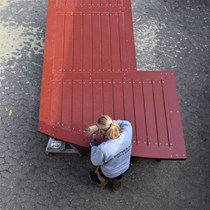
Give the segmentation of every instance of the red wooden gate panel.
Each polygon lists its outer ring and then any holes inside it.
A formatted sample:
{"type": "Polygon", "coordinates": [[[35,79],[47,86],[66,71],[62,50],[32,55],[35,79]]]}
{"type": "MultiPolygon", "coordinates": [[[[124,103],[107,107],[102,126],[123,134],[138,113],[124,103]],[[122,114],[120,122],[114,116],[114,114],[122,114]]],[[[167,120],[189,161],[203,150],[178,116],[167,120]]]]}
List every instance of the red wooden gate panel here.
{"type": "Polygon", "coordinates": [[[49,0],[47,22],[45,49],[42,82],[39,123],[39,131],[55,138],[81,146],[85,147],[89,146],[90,138],[85,135],[85,128],[95,122],[100,115],[105,114],[109,115],[114,119],[125,119],[130,121],[133,126],[133,144],[132,155],[141,157],[154,158],[177,159],[185,159],[186,155],[175,81],[174,76],[172,71],[146,72],[136,72],[136,66],[134,42],[131,7],[130,0],[49,0]]]}

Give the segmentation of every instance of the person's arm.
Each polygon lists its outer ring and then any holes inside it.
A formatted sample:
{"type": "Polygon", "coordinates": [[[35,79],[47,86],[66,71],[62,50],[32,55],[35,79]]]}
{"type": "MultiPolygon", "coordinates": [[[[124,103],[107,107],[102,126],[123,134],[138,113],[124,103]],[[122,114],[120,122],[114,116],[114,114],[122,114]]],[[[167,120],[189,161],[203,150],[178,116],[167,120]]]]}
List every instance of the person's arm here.
{"type": "Polygon", "coordinates": [[[125,120],[115,120],[115,124],[116,123],[120,126],[121,130],[121,133],[127,132],[128,134],[132,134],[132,127],[130,122],[125,120]]]}
{"type": "Polygon", "coordinates": [[[93,126],[89,126],[86,130],[87,134],[90,135],[91,135],[98,131],[98,127],[95,125],[91,125],[93,126]]]}
{"type": "Polygon", "coordinates": [[[96,166],[103,165],[104,163],[104,157],[103,153],[100,148],[101,147],[93,146],[91,148],[91,160],[92,164],[96,166]]]}

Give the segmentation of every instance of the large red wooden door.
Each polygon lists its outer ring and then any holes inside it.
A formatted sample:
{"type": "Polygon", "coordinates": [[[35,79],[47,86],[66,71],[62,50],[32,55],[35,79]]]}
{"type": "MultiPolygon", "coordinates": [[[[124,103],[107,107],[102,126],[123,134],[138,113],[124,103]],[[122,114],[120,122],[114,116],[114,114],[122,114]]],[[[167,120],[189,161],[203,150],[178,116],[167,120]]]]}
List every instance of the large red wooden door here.
{"type": "Polygon", "coordinates": [[[154,158],[177,159],[185,159],[186,155],[175,81],[173,71],[165,71],[153,72],[137,71],[136,65],[131,6],[131,0],[48,0],[48,9],[46,35],[41,95],[39,125],[39,131],[55,138],[81,146],[88,147],[90,139],[86,135],[84,130],[95,121],[101,114],[108,114],[114,119],[125,119],[131,121],[133,128],[133,144],[132,155],[141,157],[154,158]]]}

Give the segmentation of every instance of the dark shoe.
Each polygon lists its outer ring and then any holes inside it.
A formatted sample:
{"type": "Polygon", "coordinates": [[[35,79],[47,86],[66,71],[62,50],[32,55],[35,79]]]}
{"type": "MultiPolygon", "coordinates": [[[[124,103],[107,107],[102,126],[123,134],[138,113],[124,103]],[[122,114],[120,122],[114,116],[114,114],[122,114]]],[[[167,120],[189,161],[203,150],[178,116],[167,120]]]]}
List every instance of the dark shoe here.
{"type": "Polygon", "coordinates": [[[121,180],[114,179],[112,184],[112,188],[113,192],[116,192],[120,190],[122,184],[122,180],[120,179],[121,180]]]}
{"type": "Polygon", "coordinates": [[[94,171],[90,171],[89,174],[90,179],[92,183],[96,184],[99,188],[103,189],[106,185],[108,182],[108,180],[104,180],[102,183],[98,178],[97,175],[94,171]]]}
{"type": "Polygon", "coordinates": [[[97,188],[98,186],[101,190],[102,189],[107,185],[108,181],[108,180],[103,181],[105,182],[97,183],[97,188]]]}

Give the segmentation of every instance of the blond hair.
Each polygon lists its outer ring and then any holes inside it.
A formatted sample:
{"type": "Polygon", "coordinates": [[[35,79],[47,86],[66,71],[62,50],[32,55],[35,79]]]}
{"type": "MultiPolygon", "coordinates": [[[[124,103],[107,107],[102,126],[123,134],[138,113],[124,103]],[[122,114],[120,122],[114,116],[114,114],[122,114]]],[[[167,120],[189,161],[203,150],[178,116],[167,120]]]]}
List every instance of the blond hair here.
{"type": "Polygon", "coordinates": [[[97,125],[99,129],[104,131],[106,132],[105,134],[109,139],[113,139],[117,138],[120,134],[120,126],[113,121],[108,115],[103,115],[98,119],[97,124],[97,125]]]}

